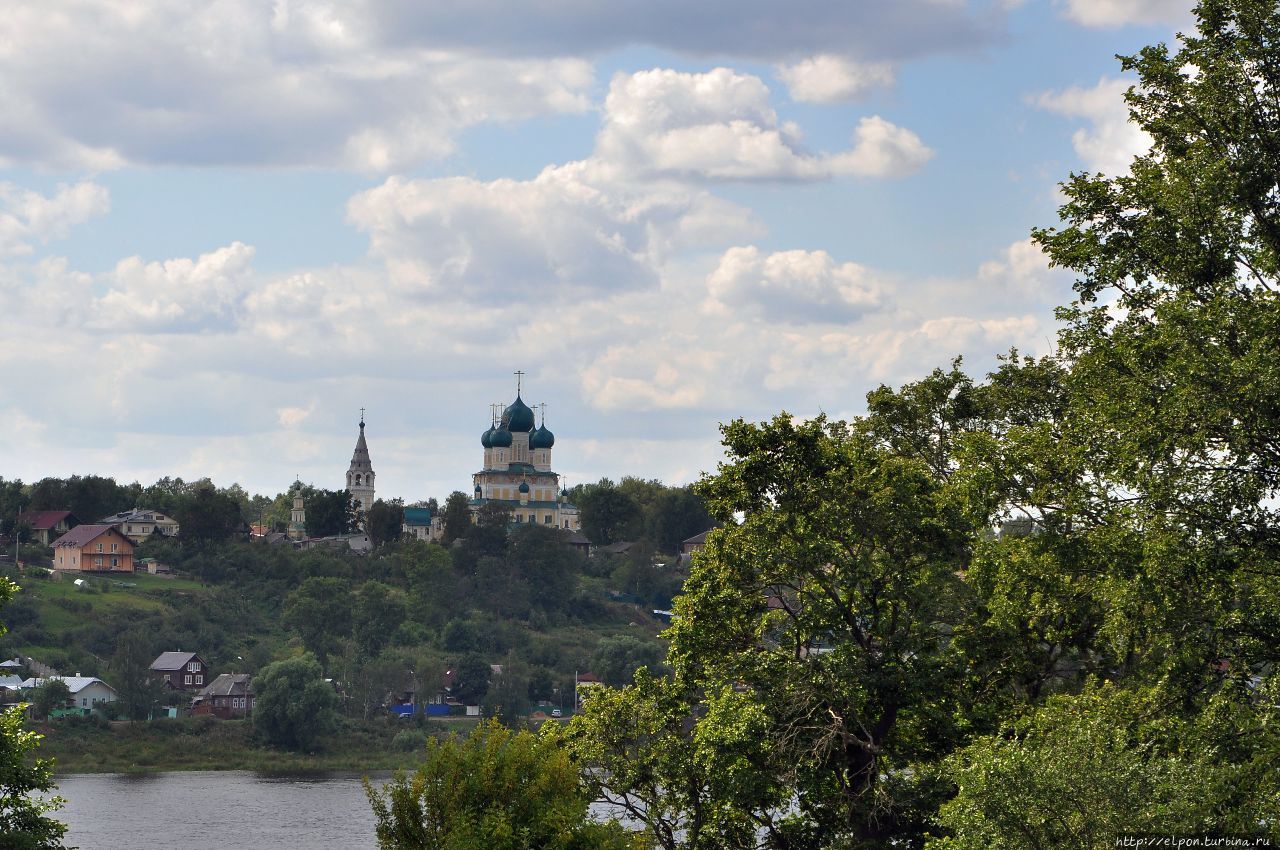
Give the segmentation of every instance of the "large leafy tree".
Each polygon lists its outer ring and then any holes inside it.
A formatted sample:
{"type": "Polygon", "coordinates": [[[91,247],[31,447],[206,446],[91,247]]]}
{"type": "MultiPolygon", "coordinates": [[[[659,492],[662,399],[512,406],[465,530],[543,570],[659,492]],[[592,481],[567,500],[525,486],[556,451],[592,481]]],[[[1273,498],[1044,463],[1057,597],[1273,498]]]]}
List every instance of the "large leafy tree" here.
{"type": "Polygon", "coordinates": [[[540,735],[510,731],[492,721],[478,728],[464,739],[429,740],[422,766],[410,776],[399,774],[378,790],[366,780],[365,786],[375,814],[378,845],[383,850],[527,850],[624,850],[635,847],[627,833],[615,823],[596,823],[588,812],[590,797],[558,735],[556,724],[547,724],[540,735]]]}
{"type": "MultiPolygon", "coordinates": [[[[17,850],[61,850],[67,827],[49,815],[61,807],[63,801],[55,796],[48,796],[57,789],[53,781],[51,760],[34,757],[41,736],[24,728],[22,707],[17,705],[0,712],[0,845],[17,850]]],[[[11,599],[18,588],[8,580],[0,579],[0,606],[11,599]]]]}
{"type": "Polygon", "coordinates": [[[346,579],[313,576],[307,579],[285,598],[282,615],[284,624],[298,633],[305,647],[324,663],[329,655],[337,651],[340,641],[350,635],[352,628],[353,607],[350,583],[346,579]]]}
{"type": "Polygon", "coordinates": [[[311,750],[335,728],[337,696],[331,684],[325,680],[320,665],[310,654],[269,664],[254,678],[253,687],[255,695],[253,717],[254,725],[272,745],[294,750],[311,750]]]}
{"type": "Polygon", "coordinates": [[[163,687],[151,674],[150,663],[154,656],[152,643],[144,631],[135,628],[121,633],[117,640],[115,653],[111,661],[111,672],[126,716],[133,720],[147,720],[153,708],[163,698],[163,687]]]}

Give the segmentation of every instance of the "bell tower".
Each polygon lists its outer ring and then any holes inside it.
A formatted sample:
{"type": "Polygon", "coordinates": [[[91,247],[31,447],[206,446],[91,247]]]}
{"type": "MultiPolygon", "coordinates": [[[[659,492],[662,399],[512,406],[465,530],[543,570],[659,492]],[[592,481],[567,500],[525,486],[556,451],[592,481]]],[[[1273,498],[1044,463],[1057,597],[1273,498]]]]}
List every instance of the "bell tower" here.
{"type": "Polygon", "coordinates": [[[361,408],[361,415],[359,425],[359,434],[346,477],[346,488],[359,503],[361,511],[366,514],[375,501],[375,474],[373,470],[365,436],[364,408],[361,408]]]}

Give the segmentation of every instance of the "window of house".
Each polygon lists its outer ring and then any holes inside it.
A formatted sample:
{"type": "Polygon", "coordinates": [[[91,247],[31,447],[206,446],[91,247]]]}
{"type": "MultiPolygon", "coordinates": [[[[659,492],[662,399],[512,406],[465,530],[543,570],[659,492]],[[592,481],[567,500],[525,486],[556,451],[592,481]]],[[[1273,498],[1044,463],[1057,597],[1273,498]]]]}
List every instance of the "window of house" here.
{"type": "Polygon", "coordinates": [[[167,673],[163,675],[163,681],[167,683],[171,681],[171,675],[167,673]]]}
{"type": "Polygon", "coordinates": [[[188,674],[184,676],[184,684],[188,685],[192,684],[192,675],[188,674]]]}
{"type": "Polygon", "coordinates": [[[103,552],[104,548],[102,543],[98,543],[97,545],[96,543],[96,551],[99,552],[103,552]]]}
{"type": "Polygon", "coordinates": [[[99,556],[95,558],[95,566],[99,566],[99,567],[103,565],[103,557],[99,556]]]}
{"type": "Polygon", "coordinates": [[[115,568],[119,566],[119,557],[111,557],[111,567],[115,568]]]}
{"type": "Polygon", "coordinates": [[[195,675],[195,685],[203,685],[203,675],[195,675]]]}

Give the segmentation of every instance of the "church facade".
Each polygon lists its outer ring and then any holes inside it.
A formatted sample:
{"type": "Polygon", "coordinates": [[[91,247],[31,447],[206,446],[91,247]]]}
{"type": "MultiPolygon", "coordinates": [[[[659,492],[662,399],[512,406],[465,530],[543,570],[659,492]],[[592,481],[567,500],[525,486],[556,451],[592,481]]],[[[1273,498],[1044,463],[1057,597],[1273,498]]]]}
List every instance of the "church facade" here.
{"type": "Polygon", "coordinates": [[[579,513],[560,486],[560,476],[552,470],[552,451],[556,438],[545,424],[545,412],[541,423],[535,423],[534,411],[523,401],[518,383],[516,399],[503,410],[500,417],[495,416],[497,406],[492,410],[490,426],[481,436],[483,455],[482,469],[473,474],[473,493],[470,505],[474,516],[485,504],[498,503],[509,509],[514,524],[533,524],[576,531],[580,529],[579,513]]]}

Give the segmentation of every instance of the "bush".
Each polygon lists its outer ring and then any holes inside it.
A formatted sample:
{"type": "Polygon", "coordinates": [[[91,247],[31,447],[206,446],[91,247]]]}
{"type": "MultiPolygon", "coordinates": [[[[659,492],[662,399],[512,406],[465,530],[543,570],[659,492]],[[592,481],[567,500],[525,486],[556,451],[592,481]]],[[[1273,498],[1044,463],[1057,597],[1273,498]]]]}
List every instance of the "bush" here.
{"type": "Polygon", "coordinates": [[[404,752],[413,752],[424,748],[429,737],[425,732],[415,729],[406,729],[397,733],[392,740],[391,745],[393,749],[404,752]]]}

